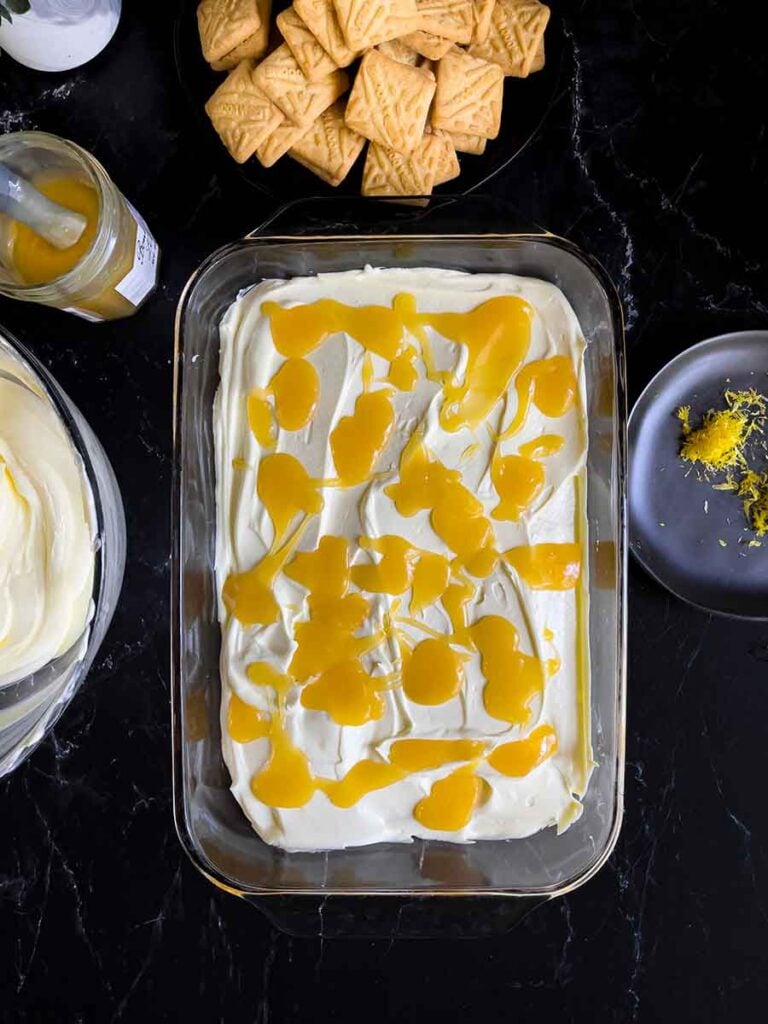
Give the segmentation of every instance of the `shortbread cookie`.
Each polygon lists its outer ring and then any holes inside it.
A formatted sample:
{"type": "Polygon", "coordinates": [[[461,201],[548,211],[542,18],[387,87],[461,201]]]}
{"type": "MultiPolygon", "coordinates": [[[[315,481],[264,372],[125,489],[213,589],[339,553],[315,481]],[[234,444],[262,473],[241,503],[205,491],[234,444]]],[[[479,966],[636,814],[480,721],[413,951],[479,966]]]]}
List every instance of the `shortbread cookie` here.
{"type": "Polygon", "coordinates": [[[418,29],[460,44],[469,44],[472,38],[474,19],[471,0],[416,0],[418,16],[418,29]]]}
{"type": "Polygon", "coordinates": [[[404,36],[418,28],[418,20],[416,0],[333,0],[339,23],[347,45],[354,50],[362,51],[379,43],[404,36]]]}
{"type": "Polygon", "coordinates": [[[414,67],[419,65],[419,53],[406,43],[404,39],[397,39],[381,43],[376,47],[380,52],[392,59],[401,63],[414,67]]]}
{"type": "Polygon", "coordinates": [[[427,160],[433,161],[435,176],[434,185],[438,186],[458,177],[461,170],[455,147],[448,133],[438,130],[434,130],[427,135],[425,150],[427,160]]]}
{"type": "Polygon", "coordinates": [[[288,46],[284,43],[257,66],[254,75],[255,81],[289,120],[298,125],[309,125],[348,88],[348,76],[338,69],[318,82],[311,82],[307,80],[288,46]]]}
{"type": "Polygon", "coordinates": [[[503,93],[503,72],[498,65],[473,57],[463,51],[452,52],[440,61],[437,72],[437,87],[432,115],[432,126],[449,131],[477,135],[491,139],[499,134],[503,93]]]}
{"type": "Polygon", "coordinates": [[[204,58],[210,62],[219,60],[259,30],[262,22],[261,14],[256,0],[202,0],[197,9],[198,28],[204,58]]]}
{"type": "Polygon", "coordinates": [[[492,13],[490,33],[484,43],[473,44],[469,51],[472,55],[498,64],[507,76],[526,77],[530,73],[550,15],[550,9],[536,0],[497,0],[492,13]]]}
{"type": "Polygon", "coordinates": [[[253,68],[250,62],[244,61],[230,73],[209,100],[205,109],[222,141],[237,162],[242,164],[255,152],[257,148],[283,120],[283,115],[265,94],[255,81],[253,68]]]}
{"type": "Polygon", "coordinates": [[[313,126],[297,126],[285,118],[256,149],[255,156],[264,167],[270,168],[307,134],[313,126]]]}
{"type": "Polygon", "coordinates": [[[267,49],[270,31],[270,20],[272,4],[272,0],[256,0],[257,6],[261,20],[259,28],[252,34],[218,60],[211,61],[211,67],[216,71],[229,70],[233,68],[244,59],[257,60],[263,56],[267,49]]]}
{"type": "Polygon", "coordinates": [[[373,141],[402,153],[411,153],[422,140],[431,102],[435,93],[435,78],[430,72],[395,61],[376,50],[371,50],[363,58],[347,105],[346,120],[349,127],[373,141]]]}
{"type": "Polygon", "coordinates": [[[344,115],[344,103],[338,102],[322,113],[310,128],[290,150],[290,155],[299,162],[332,186],[336,186],[342,182],[353,166],[365,144],[365,139],[346,125],[344,115]]]}
{"type": "Polygon", "coordinates": [[[276,23],[281,34],[306,78],[311,82],[322,80],[336,70],[336,64],[298,14],[294,7],[289,7],[277,16],[276,23]]]}
{"type": "Polygon", "coordinates": [[[420,30],[403,37],[402,42],[419,54],[431,60],[440,60],[454,45],[453,40],[444,39],[429,32],[420,30]]]}
{"type": "Polygon", "coordinates": [[[541,36],[538,48],[534,56],[530,69],[530,73],[534,73],[543,69],[545,65],[545,50],[544,35],[541,36]]]}
{"type": "Polygon", "coordinates": [[[359,56],[361,51],[350,48],[345,41],[332,0],[294,0],[293,7],[339,68],[347,67],[359,56]]]}
{"type": "Polygon", "coordinates": [[[474,0],[473,7],[473,31],[471,41],[474,44],[480,44],[485,43],[490,33],[492,16],[496,0],[474,0]]]}
{"type": "Polygon", "coordinates": [[[266,52],[268,40],[269,25],[264,24],[260,30],[250,37],[219,60],[210,63],[211,68],[215,71],[227,71],[232,69],[243,60],[257,61],[266,52]]]}
{"type": "Polygon", "coordinates": [[[428,158],[426,152],[434,145],[429,140],[431,136],[424,136],[413,154],[405,155],[397,152],[388,147],[373,143],[369,146],[363,175],[362,194],[369,196],[427,196],[431,193],[435,183],[436,161],[428,158]]]}
{"type": "Polygon", "coordinates": [[[451,140],[457,152],[473,155],[482,155],[486,149],[487,139],[481,136],[464,133],[448,132],[444,132],[451,140]]]}

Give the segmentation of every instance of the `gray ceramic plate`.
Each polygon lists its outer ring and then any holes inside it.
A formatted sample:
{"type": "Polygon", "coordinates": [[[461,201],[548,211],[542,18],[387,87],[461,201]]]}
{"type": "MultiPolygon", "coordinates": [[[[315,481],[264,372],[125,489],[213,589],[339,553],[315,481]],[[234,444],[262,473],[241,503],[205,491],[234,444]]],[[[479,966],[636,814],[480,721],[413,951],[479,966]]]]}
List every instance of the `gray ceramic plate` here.
{"type": "Polygon", "coordinates": [[[716,613],[751,618],[768,619],[768,537],[760,547],[749,547],[747,542],[755,536],[746,529],[740,502],[732,493],[714,490],[686,468],[678,456],[681,432],[676,412],[681,405],[690,404],[695,418],[711,407],[721,407],[724,388],[744,389],[752,387],[768,395],[768,330],[724,334],[691,347],[667,364],[650,383],[636,403],[629,420],[630,471],[629,484],[630,549],[646,570],[669,590],[686,601],[716,613]]]}

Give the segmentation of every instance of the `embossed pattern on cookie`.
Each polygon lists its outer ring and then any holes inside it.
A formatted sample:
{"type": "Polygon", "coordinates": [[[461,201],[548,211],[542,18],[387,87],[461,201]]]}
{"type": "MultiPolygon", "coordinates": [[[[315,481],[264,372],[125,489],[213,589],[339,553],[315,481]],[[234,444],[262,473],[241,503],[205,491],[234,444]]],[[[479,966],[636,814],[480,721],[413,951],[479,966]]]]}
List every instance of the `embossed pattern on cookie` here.
{"type": "Polygon", "coordinates": [[[309,125],[348,88],[348,76],[339,69],[316,83],[307,80],[287,44],[282,44],[256,68],[254,75],[256,82],[273,102],[295,125],[309,125]]]}
{"type": "Polygon", "coordinates": [[[471,56],[463,52],[451,52],[438,64],[437,83],[432,120],[433,127],[494,139],[499,134],[503,94],[503,72],[497,65],[471,56]]]}
{"type": "Polygon", "coordinates": [[[440,130],[432,130],[425,138],[424,154],[427,160],[434,164],[434,185],[438,186],[458,177],[461,170],[455,147],[448,133],[440,130]]]}
{"type": "Polygon", "coordinates": [[[206,111],[216,131],[234,159],[239,163],[243,163],[255,152],[257,148],[282,121],[283,116],[255,81],[252,65],[248,62],[243,62],[234,69],[211,97],[206,105],[206,111]]]}
{"type": "Polygon", "coordinates": [[[322,113],[306,133],[290,149],[291,156],[333,186],[340,184],[348,174],[363,148],[365,144],[365,139],[346,125],[344,115],[344,102],[338,102],[322,113]]]}
{"type": "Polygon", "coordinates": [[[471,0],[416,0],[419,29],[460,44],[470,44],[473,32],[473,12],[471,0]]]}
{"type": "Polygon", "coordinates": [[[415,0],[333,0],[341,30],[349,47],[361,51],[385,41],[401,37],[419,28],[417,9],[415,0]]]}
{"type": "Polygon", "coordinates": [[[493,10],[497,0],[476,0],[473,4],[473,30],[470,42],[480,44],[486,41],[490,32],[493,10]]]}
{"type": "Polygon", "coordinates": [[[376,50],[370,50],[363,59],[347,105],[346,120],[349,126],[372,141],[406,154],[412,152],[422,139],[431,102],[435,92],[435,77],[425,70],[398,63],[376,50]]]}
{"type": "Polygon", "coordinates": [[[331,57],[324,49],[293,7],[289,7],[278,15],[276,20],[277,26],[283,38],[290,49],[306,78],[311,82],[322,80],[336,70],[337,66],[331,57]]]}
{"type": "Polygon", "coordinates": [[[310,130],[312,126],[296,126],[285,117],[283,120],[256,149],[255,154],[260,163],[267,168],[271,167],[282,157],[310,130]]]}
{"type": "Polygon", "coordinates": [[[542,34],[539,44],[530,67],[530,73],[534,73],[543,69],[545,65],[545,50],[544,35],[542,34]]]}
{"type": "Polygon", "coordinates": [[[496,0],[492,15],[489,35],[484,43],[473,43],[469,51],[472,55],[498,64],[507,76],[527,77],[531,70],[550,16],[550,9],[536,0],[496,0]]]}
{"type": "Polygon", "coordinates": [[[430,32],[420,30],[403,37],[402,42],[422,56],[432,60],[439,60],[455,45],[451,40],[441,38],[430,32]]]}
{"type": "Polygon", "coordinates": [[[378,44],[377,49],[382,53],[395,61],[415,67],[419,64],[419,53],[406,43],[405,39],[396,39],[378,44]]]}
{"type": "Polygon", "coordinates": [[[255,33],[219,60],[210,62],[211,68],[215,71],[227,71],[232,69],[243,60],[256,60],[262,56],[266,50],[268,38],[268,25],[261,28],[255,33]]]}
{"type": "Polygon", "coordinates": [[[228,52],[222,58],[209,62],[214,71],[230,70],[243,60],[258,60],[266,51],[269,38],[272,0],[255,0],[261,21],[257,30],[228,52]]]}
{"type": "Polygon", "coordinates": [[[345,41],[332,0],[294,0],[293,6],[307,26],[339,68],[347,67],[360,55],[360,51],[350,48],[345,41]]]}
{"type": "Polygon", "coordinates": [[[481,136],[457,132],[450,132],[446,131],[445,133],[451,140],[457,152],[472,155],[482,155],[486,149],[487,139],[481,136]]]}
{"type": "Polygon", "coordinates": [[[430,137],[426,135],[415,152],[407,156],[388,147],[373,143],[368,148],[363,176],[362,194],[370,196],[427,196],[431,193],[435,183],[436,162],[425,157],[424,147],[430,145],[424,141],[430,137]]]}
{"type": "Polygon", "coordinates": [[[262,19],[256,0],[202,0],[197,9],[197,18],[203,56],[210,62],[219,60],[253,34],[260,28],[262,19]]]}

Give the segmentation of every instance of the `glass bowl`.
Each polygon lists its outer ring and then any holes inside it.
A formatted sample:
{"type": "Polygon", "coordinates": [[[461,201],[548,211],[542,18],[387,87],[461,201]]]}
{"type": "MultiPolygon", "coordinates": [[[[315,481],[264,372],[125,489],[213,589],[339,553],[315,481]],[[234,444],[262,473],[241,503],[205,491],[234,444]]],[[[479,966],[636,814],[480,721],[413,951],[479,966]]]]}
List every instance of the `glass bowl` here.
{"type": "Polygon", "coordinates": [[[513,897],[535,902],[566,892],[587,881],[605,862],[617,839],[622,814],[625,703],[626,563],[626,415],[622,316],[616,293],[599,265],[566,241],[544,233],[500,233],[509,213],[464,198],[413,212],[368,200],[297,204],[286,215],[310,234],[278,234],[272,221],[268,235],[253,235],[216,251],[189,280],[180,300],[176,320],[172,586],[172,689],[175,818],[181,842],[197,867],[214,883],[275,912],[275,895],[318,898],[326,915],[329,897],[387,895],[417,899],[429,896],[513,897]],[[588,343],[585,358],[589,419],[588,487],[592,744],[597,765],[585,797],[582,817],[560,836],[548,828],[526,839],[450,844],[430,840],[317,853],[287,853],[262,842],[229,792],[230,780],[221,755],[219,650],[220,639],[214,570],[215,486],[212,404],[218,381],[219,321],[240,291],[262,280],[360,268],[365,264],[387,267],[439,267],[474,272],[512,273],[542,278],[559,286],[575,309],[588,343]],[[493,223],[493,233],[478,234],[478,223],[493,223]]]}
{"type": "Polygon", "coordinates": [[[0,363],[5,374],[15,377],[53,406],[80,462],[91,500],[95,553],[94,582],[90,616],[83,633],[69,649],[33,673],[0,687],[0,777],[9,773],[24,760],[51,729],[83,681],[102,643],[112,618],[122,586],[126,549],[126,529],[123,505],[115,476],[102,446],[82,415],[50,374],[32,354],[7,332],[0,330],[0,363]]]}

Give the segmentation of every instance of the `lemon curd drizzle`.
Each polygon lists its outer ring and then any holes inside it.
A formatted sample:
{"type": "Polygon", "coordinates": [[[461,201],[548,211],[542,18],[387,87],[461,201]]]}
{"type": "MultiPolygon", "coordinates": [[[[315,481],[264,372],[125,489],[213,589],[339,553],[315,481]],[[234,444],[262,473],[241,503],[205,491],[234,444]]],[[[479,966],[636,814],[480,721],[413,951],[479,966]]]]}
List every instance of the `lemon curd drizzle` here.
{"type": "Polygon", "coordinates": [[[287,359],[274,375],[266,388],[253,390],[247,398],[247,415],[250,428],[262,447],[269,448],[274,446],[276,439],[275,421],[280,428],[287,431],[298,431],[309,423],[315,410],[320,392],[320,381],[316,370],[309,360],[293,357],[287,359]],[[271,395],[275,406],[268,401],[271,395]]]}
{"type": "Polygon", "coordinates": [[[271,693],[269,715],[231,692],[227,720],[228,735],[238,744],[268,739],[269,756],[250,782],[254,797],[273,809],[302,807],[320,791],[337,807],[351,807],[369,793],[418,773],[453,764],[460,766],[436,782],[413,808],[413,817],[427,830],[457,832],[491,795],[491,785],[476,773],[481,763],[508,777],[522,777],[558,752],[556,731],[544,722],[513,742],[467,739],[396,739],[381,760],[360,759],[338,780],[315,775],[305,752],[295,745],[285,725],[288,696],[297,691],[301,705],[345,727],[360,727],[384,715],[386,690],[398,687],[412,704],[434,707],[460,696],[465,685],[464,665],[478,655],[484,679],[483,702],[488,715],[523,732],[533,725],[548,681],[560,664],[521,651],[518,629],[507,618],[487,614],[470,623],[468,611],[483,580],[504,565],[530,590],[571,590],[579,583],[581,559],[579,544],[540,544],[499,551],[492,520],[518,522],[542,494],[546,480],[545,460],[563,447],[564,437],[547,433],[520,446],[516,454],[500,454],[500,443],[521,431],[532,404],[552,420],[565,415],[577,402],[578,388],[573,364],[563,355],[527,362],[534,308],[516,295],[491,298],[465,313],[420,313],[413,295],[398,294],[390,305],[349,306],[331,299],[289,307],[263,302],[274,345],[284,360],[266,388],[246,395],[247,422],[264,453],[257,468],[255,492],[275,528],[272,547],[250,570],[227,577],[222,595],[226,609],[244,625],[269,625],[279,618],[272,585],[280,572],[305,590],[307,615],[293,627],[295,647],[285,674],[266,662],[254,661],[247,670],[250,683],[271,693]],[[498,501],[490,516],[457,469],[435,457],[417,428],[401,451],[396,478],[383,492],[402,517],[427,513],[433,530],[451,554],[422,550],[399,536],[359,536],[356,547],[368,557],[359,561],[346,538],[323,534],[312,551],[296,551],[308,525],[324,510],[323,488],[370,484],[395,427],[394,395],[415,387],[419,355],[427,377],[443,390],[438,423],[447,433],[484,426],[497,405],[514,390],[518,403],[509,425],[497,436],[489,473],[498,501]],[[340,417],[330,432],[329,448],[337,476],[314,480],[296,456],[274,451],[278,430],[298,431],[311,422],[321,385],[308,356],[336,334],[352,337],[363,349],[362,390],[350,415],[340,417]],[[462,377],[437,369],[429,331],[467,350],[462,377]],[[400,652],[397,671],[384,675],[368,669],[366,656],[388,642],[400,652]],[[452,628],[441,634],[415,617],[439,601],[452,628]],[[372,594],[399,598],[383,625],[372,630],[372,594]],[[371,356],[389,361],[389,373],[376,380],[371,356]],[[424,637],[415,643],[398,626],[408,624],[424,637]],[[410,614],[397,616],[400,605],[410,614]]]}

